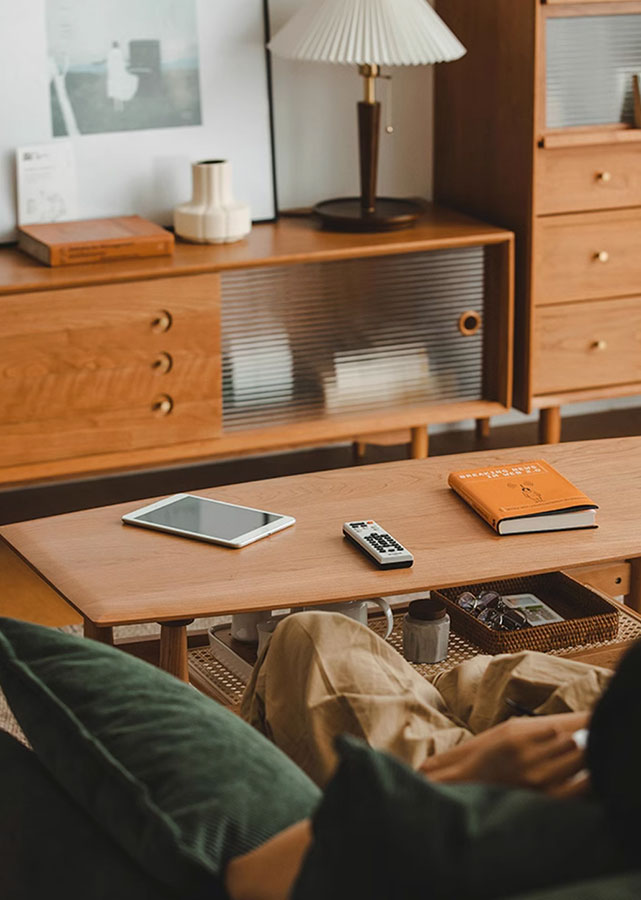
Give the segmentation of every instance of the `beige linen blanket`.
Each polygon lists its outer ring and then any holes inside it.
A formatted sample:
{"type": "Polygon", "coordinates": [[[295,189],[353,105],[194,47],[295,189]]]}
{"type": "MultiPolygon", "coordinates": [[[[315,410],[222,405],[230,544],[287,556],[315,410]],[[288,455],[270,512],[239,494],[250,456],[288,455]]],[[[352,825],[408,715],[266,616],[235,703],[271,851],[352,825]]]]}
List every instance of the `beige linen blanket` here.
{"type": "Polygon", "coordinates": [[[240,707],[243,717],[270,738],[322,787],[328,780],[336,763],[333,742],[335,735],[346,733],[362,738],[375,748],[386,750],[416,768],[430,755],[442,752],[514,714],[506,699],[539,714],[591,710],[612,675],[608,670],[532,651],[500,656],[479,655],[434,678],[432,682],[425,679],[388,644],[367,627],[341,614],[325,612],[306,612],[290,616],[278,626],[267,649],[259,660],[240,707]]]}

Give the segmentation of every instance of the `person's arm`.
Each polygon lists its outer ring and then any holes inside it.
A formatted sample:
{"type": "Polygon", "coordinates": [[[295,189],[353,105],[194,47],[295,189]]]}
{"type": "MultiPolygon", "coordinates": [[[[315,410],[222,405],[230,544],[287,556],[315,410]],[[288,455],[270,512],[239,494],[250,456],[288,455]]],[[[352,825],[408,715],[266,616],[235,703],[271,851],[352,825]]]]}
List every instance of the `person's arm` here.
{"type": "Polygon", "coordinates": [[[226,871],[225,886],[232,900],[285,900],[289,897],[303,860],[312,840],[311,824],[308,819],[288,828],[251,852],[231,860],[226,871]]]}
{"type": "Polygon", "coordinates": [[[587,774],[581,774],[584,768],[584,754],[572,738],[573,733],[587,725],[588,715],[584,713],[571,713],[551,716],[512,718],[443,753],[427,758],[419,770],[434,782],[475,782],[533,789],[557,796],[576,795],[586,790],[588,782],[587,774]]]}

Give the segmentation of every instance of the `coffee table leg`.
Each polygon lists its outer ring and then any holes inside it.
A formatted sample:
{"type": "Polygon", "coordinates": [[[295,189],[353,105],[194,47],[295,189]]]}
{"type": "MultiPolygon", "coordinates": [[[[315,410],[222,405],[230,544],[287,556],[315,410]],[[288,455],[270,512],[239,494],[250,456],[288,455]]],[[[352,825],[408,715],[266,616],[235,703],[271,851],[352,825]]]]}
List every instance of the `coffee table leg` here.
{"type": "Polygon", "coordinates": [[[625,599],[626,604],[636,611],[641,613],[641,558],[638,558],[629,560],[631,568],[630,571],[630,584],[629,591],[625,599]]]}
{"type": "Polygon", "coordinates": [[[84,636],[91,639],[113,646],[114,644],[114,636],[112,627],[103,627],[95,625],[91,620],[84,618],[84,636]]]}
{"type": "Polygon", "coordinates": [[[194,620],[192,619],[161,623],[160,644],[160,667],[181,680],[188,682],[187,630],[186,626],[194,620]]]}
{"type": "Polygon", "coordinates": [[[411,427],[411,438],[410,455],[412,459],[425,459],[428,457],[429,441],[427,426],[411,427]]]}

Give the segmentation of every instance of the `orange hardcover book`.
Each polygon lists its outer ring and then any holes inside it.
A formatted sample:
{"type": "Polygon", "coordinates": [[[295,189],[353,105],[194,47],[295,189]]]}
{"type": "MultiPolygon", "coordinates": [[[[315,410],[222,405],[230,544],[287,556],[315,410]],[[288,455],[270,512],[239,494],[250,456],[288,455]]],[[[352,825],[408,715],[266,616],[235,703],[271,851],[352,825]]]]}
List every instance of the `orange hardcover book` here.
{"type": "Polygon", "coordinates": [[[139,216],[119,217],[38,224],[19,227],[18,248],[49,266],[59,266],[98,262],[134,257],[155,256],[171,254],[174,248],[174,236],[169,231],[139,216]]]}
{"type": "Polygon", "coordinates": [[[548,463],[542,459],[527,462],[451,473],[448,479],[449,486],[457,493],[499,534],[509,534],[596,527],[596,504],[548,463]]]}

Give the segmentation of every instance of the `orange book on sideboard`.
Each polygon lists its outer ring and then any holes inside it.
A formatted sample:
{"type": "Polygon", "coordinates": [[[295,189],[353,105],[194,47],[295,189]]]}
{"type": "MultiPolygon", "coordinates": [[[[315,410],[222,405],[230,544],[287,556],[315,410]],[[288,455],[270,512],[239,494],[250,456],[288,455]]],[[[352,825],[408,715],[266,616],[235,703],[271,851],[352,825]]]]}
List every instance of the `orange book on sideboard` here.
{"type": "Polygon", "coordinates": [[[37,224],[21,226],[19,230],[18,247],[23,251],[49,266],[60,266],[136,257],[167,255],[174,251],[174,237],[172,233],[150,221],[138,216],[117,217],[37,224]]]}

